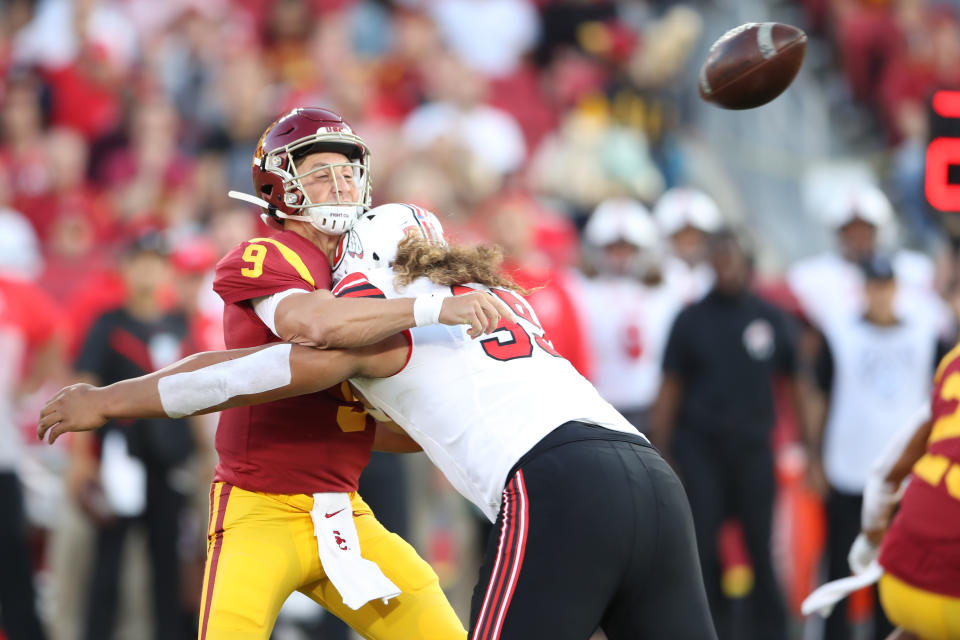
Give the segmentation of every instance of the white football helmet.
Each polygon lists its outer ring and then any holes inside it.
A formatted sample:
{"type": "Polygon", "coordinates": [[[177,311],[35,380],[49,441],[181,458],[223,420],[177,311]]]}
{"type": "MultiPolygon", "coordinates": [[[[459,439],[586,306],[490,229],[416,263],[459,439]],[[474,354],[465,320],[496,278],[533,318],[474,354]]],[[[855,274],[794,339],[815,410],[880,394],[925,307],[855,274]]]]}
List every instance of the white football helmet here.
{"type": "Polygon", "coordinates": [[[684,187],[677,187],[669,190],[661,196],[654,207],[653,214],[663,236],[670,237],[686,227],[692,227],[707,233],[712,233],[716,231],[722,226],[723,218],[717,205],[713,199],[705,193],[697,189],[684,187]]]}
{"type": "Polygon", "coordinates": [[[410,204],[392,203],[376,207],[361,216],[350,231],[342,236],[337,248],[333,268],[333,284],[351,273],[391,266],[396,256],[399,243],[411,234],[420,236],[432,244],[445,245],[442,224],[432,212],[410,204]]]}

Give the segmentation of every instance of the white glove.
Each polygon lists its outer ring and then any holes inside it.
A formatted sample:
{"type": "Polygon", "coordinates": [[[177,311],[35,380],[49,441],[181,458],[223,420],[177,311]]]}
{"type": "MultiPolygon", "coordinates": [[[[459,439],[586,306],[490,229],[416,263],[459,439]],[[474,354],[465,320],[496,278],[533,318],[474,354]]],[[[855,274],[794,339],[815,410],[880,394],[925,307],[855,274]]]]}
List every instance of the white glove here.
{"type": "Polygon", "coordinates": [[[848,562],[851,570],[854,575],[860,575],[876,560],[879,550],[879,546],[871,543],[864,533],[861,532],[857,537],[852,545],[848,554],[848,562]]]}
{"type": "Polygon", "coordinates": [[[885,530],[889,524],[890,514],[902,495],[902,491],[871,472],[866,481],[863,494],[863,503],[861,515],[861,528],[866,531],[885,530]]]}

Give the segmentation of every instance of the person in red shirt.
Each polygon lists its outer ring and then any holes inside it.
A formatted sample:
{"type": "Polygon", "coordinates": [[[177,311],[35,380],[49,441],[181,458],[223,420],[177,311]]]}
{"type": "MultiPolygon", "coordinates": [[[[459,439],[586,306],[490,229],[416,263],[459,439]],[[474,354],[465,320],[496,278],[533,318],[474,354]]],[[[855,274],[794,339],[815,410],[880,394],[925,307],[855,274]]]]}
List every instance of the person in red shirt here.
{"type": "Polygon", "coordinates": [[[23,495],[18,470],[22,449],[15,419],[18,398],[26,391],[47,379],[62,362],[62,339],[58,322],[60,315],[57,305],[44,291],[26,277],[34,265],[19,229],[29,228],[27,222],[9,213],[0,214],[1,237],[0,255],[0,359],[5,363],[0,378],[0,513],[0,568],[0,635],[11,640],[41,640],[45,637],[38,617],[23,495]]]}

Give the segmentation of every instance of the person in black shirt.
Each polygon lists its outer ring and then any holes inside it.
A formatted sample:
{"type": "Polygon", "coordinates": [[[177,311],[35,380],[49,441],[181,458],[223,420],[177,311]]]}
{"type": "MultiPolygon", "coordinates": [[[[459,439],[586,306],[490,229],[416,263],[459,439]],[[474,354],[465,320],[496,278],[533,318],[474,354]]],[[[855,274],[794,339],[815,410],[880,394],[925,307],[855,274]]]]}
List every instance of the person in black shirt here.
{"type": "Polygon", "coordinates": [[[786,638],[786,610],[780,586],[774,576],[770,547],[775,486],[774,461],[769,435],[775,422],[773,380],[778,373],[793,378],[796,371],[795,347],[783,313],[749,291],[752,272],[750,258],[734,233],[721,230],[710,239],[711,259],[717,276],[713,289],[701,300],[683,310],[674,322],[664,356],[662,384],[653,413],[652,436],[656,445],[667,454],[684,483],[692,509],[706,588],[720,639],[729,638],[733,632],[731,606],[722,593],[717,538],[722,523],[730,516],[740,519],[756,577],[741,630],[736,638],[786,638]]]}
{"type": "MultiPolygon", "coordinates": [[[[162,640],[186,638],[193,623],[180,607],[181,583],[178,552],[179,526],[190,487],[175,486],[176,479],[186,477],[180,470],[194,451],[194,437],[186,420],[155,419],[147,420],[112,421],[95,435],[95,442],[73,448],[94,455],[99,451],[99,460],[87,466],[98,472],[88,480],[89,491],[80,494],[80,504],[97,526],[84,639],[105,640],[113,637],[119,597],[120,570],[125,536],[134,522],[146,526],[154,611],[154,639],[162,640]],[[139,494],[124,506],[97,485],[117,468],[118,459],[120,467],[135,470],[114,478],[127,487],[126,495],[139,494]]],[[[93,324],[74,367],[82,378],[104,384],[152,372],[193,352],[187,343],[188,322],[180,311],[166,311],[159,302],[158,290],[170,277],[165,246],[160,235],[148,234],[134,241],[120,262],[127,293],[124,307],[103,313],[93,324]]]]}

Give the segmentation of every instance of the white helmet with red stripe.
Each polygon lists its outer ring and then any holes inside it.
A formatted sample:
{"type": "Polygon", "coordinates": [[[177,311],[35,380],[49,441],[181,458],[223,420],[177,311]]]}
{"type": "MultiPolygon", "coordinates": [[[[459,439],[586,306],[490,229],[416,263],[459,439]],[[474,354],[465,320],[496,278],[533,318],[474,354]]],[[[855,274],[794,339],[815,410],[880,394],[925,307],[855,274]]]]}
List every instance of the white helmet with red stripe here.
{"type": "Polygon", "coordinates": [[[338,246],[333,267],[333,283],[337,282],[350,273],[391,266],[397,254],[397,248],[401,241],[410,235],[416,235],[425,239],[431,244],[445,245],[442,224],[432,212],[410,204],[391,203],[376,207],[361,216],[349,233],[343,235],[338,246]]]}

